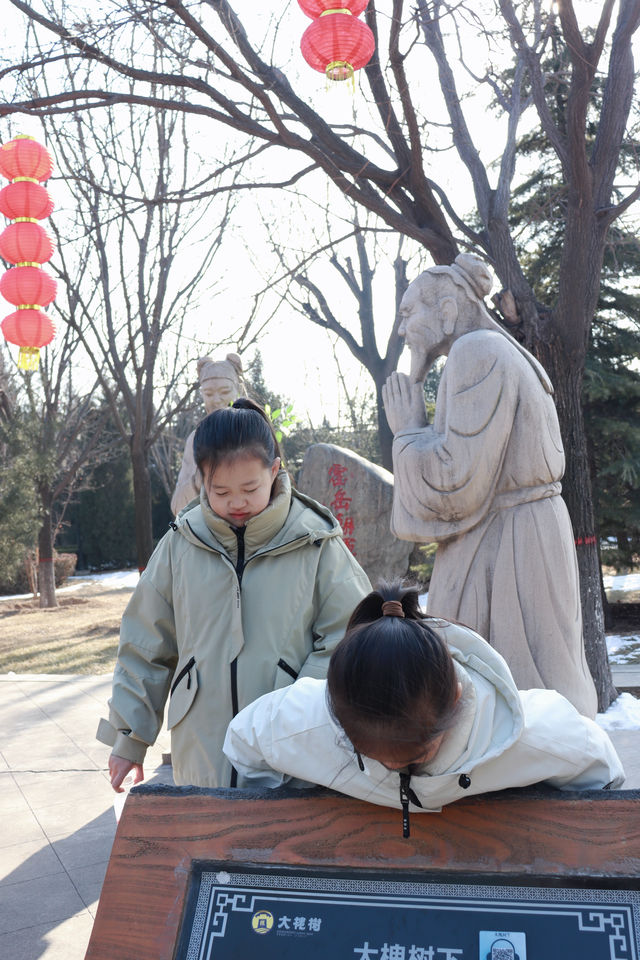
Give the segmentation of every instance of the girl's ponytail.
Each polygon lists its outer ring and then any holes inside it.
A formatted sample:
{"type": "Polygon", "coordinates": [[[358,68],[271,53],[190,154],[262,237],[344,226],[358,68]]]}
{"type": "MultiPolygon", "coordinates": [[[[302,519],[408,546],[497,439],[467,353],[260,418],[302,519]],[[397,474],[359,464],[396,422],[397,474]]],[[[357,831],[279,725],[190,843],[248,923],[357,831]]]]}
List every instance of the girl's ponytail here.
{"type": "Polygon", "coordinates": [[[347,625],[345,639],[353,627],[361,624],[370,623],[381,618],[384,614],[383,605],[388,601],[400,602],[405,619],[413,620],[424,620],[424,615],[420,608],[418,591],[412,587],[405,587],[399,582],[389,583],[385,581],[380,581],[376,590],[366,595],[353,612],[347,625]]]}

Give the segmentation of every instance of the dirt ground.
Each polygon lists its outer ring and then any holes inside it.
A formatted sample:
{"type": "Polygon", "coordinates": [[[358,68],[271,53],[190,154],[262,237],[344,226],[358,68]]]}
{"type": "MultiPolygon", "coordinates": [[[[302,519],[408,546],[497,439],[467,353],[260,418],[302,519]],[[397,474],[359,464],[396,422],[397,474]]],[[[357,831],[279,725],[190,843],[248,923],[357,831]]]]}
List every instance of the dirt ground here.
{"type": "Polygon", "coordinates": [[[37,635],[45,639],[70,639],[82,637],[106,637],[118,635],[121,616],[132,591],[128,588],[109,589],[98,583],[80,588],[77,592],[58,595],[58,608],[40,609],[37,599],[6,601],[0,602],[0,644],[30,641],[37,635]]]}
{"type": "MultiPolygon", "coordinates": [[[[0,673],[11,671],[41,673],[105,673],[111,671],[115,662],[121,617],[133,589],[120,586],[110,586],[108,580],[84,586],[72,593],[58,593],[58,608],[40,609],[37,600],[0,600],[0,673]]],[[[611,603],[607,626],[608,632],[622,634],[640,629],[640,593],[625,595],[626,603],[611,603]]]]}
{"type": "Polygon", "coordinates": [[[0,600],[0,671],[74,672],[107,671],[113,668],[122,614],[132,592],[130,588],[110,588],[102,582],[80,587],[76,593],[58,593],[58,608],[40,609],[37,600],[0,600]]]}

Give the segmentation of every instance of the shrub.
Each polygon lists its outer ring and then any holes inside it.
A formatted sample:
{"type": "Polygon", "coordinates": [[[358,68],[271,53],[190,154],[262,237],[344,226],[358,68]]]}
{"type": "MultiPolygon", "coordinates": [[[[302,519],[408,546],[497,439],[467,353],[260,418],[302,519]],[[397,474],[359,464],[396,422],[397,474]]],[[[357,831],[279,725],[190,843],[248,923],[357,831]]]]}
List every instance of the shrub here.
{"type": "MultiPolygon", "coordinates": [[[[25,555],[23,562],[12,577],[0,580],[0,595],[26,594],[33,593],[37,574],[37,562],[34,554],[31,552],[25,555]]],[[[56,587],[63,585],[67,578],[75,573],[77,557],[74,553],[60,553],[54,552],[54,574],[56,587]]]]}

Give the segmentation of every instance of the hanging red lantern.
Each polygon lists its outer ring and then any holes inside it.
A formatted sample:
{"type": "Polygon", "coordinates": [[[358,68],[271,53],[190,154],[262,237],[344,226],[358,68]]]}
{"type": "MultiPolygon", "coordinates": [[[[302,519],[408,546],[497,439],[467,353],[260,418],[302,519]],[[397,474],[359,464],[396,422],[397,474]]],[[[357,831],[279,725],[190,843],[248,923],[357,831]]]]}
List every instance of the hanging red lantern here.
{"type": "Polygon", "coordinates": [[[333,0],[298,0],[299,5],[305,14],[313,19],[318,18],[329,13],[345,12],[357,17],[364,11],[368,4],[369,0],[345,0],[345,2],[338,3],[333,0]]]}
{"type": "Polygon", "coordinates": [[[30,178],[40,182],[49,178],[53,170],[53,160],[46,148],[37,142],[34,138],[24,135],[20,135],[0,147],[0,173],[11,181],[20,178],[30,178]]]}
{"type": "Polygon", "coordinates": [[[0,280],[0,293],[18,309],[4,319],[0,325],[6,340],[20,346],[18,366],[32,371],[39,366],[39,348],[51,342],[55,334],[55,328],[50,318],[38,308],[52,302],[56,294],[56,281],[39,267],[52,257],[54,246],[48,234],[38,221],[49,216],[53,209],[53,203],[47,191],[40,183],[51,175],[53,168],[52,158],[46,149],[32,138],[19,136],[0,147],[0,173],[13,181],[0,192],[0,212],[14,221],[0,233],[0,256],[18,266],[7,271],[0,280]]]}
{"type": "Polygon", "coordinates": [[[0,236],[0,254],[4,259],[13,264],[24,263],[45,263],[51,258],[54,252],[54,246],[45,229],[34,220],[19,220],[7,226],[0,236]]]}
{"type": "Polygon", "coordinates": [[[373,33],[367,25],[349,13],[336,13],[332,11],[311,22],[301,38],[301,52],[307,63],[314,69],[325,74],[329,80],[342,81],[353,77],[354,72],[367,64],[375,50],[375,41],[373,33]]]}
{"type": "Polygon", "coordinates": [[[4,187],[0,192],[0,212],[10,219],[15,219],[25,217],[40,220],[49,217],[54,208],[54,204],[47,190],[40,183],[25,179],[19,179],[4,187]]]}
{"type": "Polygon", "coordinates": [[[16,305],[31,304],[41,306],[47,306],[55,299],[57,288],[56,280],[39,267],[29,266],[19,266],[8,270],[0,279],[0,294],[10,303],[16,305]]]}
{"type": "Polygon", "coordinates": [[[55,335],[55,327],[50,318],[43,312],[33,307],[25,305],[3,319],[0,327],[7,341],[20,346],[18,366],[24,369],[37,369],[39,361],[39,348],[48,344],[52,341],[55,335]]]}

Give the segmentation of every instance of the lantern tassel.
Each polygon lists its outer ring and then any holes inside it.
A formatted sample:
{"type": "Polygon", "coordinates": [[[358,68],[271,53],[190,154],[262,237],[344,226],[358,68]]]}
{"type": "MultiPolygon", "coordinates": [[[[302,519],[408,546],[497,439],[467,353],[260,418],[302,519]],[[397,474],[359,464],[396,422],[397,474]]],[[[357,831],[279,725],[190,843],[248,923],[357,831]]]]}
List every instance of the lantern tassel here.
{"type": "Polygon", "coordinates": [[[345,61],[338,60],[330,62],[327,66],[325,71],[326,79],[325,89],[329,90],[335,81],[339,82],[350,81],[351,91],[355,95],[355,80],[354,69],[352,65],[345,61]]]}
{"type": "Polygon", "coordinates": [[[19,351],[17,366],[21,369],[34,371],[39,369],[39,348],[24,346],[22,346],[19,351]]]}

